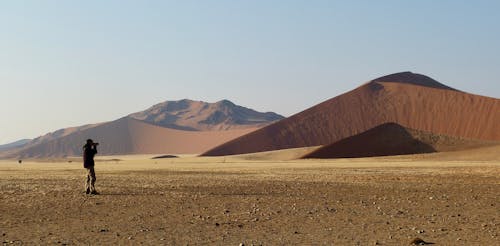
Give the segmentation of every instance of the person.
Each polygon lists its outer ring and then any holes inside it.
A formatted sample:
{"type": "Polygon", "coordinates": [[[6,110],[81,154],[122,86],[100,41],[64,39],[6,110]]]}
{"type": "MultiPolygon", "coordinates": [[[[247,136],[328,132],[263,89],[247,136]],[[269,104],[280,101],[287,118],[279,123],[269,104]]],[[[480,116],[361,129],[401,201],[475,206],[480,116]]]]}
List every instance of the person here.
{"type": "Polygon", "coordinates": [[[95,185],[96,177],[94,167],[95,163],[94,162],[94,157],[96,153],[97,155],[97,147],[98,143],[94,143],[92,139],[87,139],[86,143],[83,147],[83,156],[84,168],[87,169],[87,174],[85,186],[86,192],[86,194],[91,194],[95,195],[100,194],[96,191],[95,187],[95,185]]]}

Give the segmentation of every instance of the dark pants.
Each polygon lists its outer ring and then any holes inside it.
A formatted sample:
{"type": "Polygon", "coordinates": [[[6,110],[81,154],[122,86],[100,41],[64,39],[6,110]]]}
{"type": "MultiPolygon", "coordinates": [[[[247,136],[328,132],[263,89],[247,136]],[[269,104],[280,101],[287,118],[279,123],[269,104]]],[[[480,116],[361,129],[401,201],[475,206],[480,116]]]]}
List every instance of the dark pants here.
{"type": "Polygon", "coordinates": [[[90,192],[92,192],[96,191],[95,188],[96,175],[95,174],[94,166],[93,166],[86,168],[87,170],[87,175],[86,179],[85,188],[86,190],[90,190],[90,192]]]}

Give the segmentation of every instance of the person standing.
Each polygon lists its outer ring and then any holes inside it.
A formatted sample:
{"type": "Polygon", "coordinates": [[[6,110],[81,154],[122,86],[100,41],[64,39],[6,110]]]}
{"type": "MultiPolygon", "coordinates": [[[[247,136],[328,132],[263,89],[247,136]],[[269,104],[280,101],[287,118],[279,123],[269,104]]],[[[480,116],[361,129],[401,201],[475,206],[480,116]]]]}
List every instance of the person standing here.
{"type": "Polygon", "coordinates": [[[85,186],[86,192],[86,194],[91,194],[95,195],[100,194],[96,191],[95,187],[95,185],[96,177],[94,167],[95,163],[94,162],[94,157],[96,153],[97,155],[97,147],[98,143],[94,143],[92,139],[87,139],[86,143],[83,147],[83,156],[84,168],[87,169],[87,174],[85,186]]]}

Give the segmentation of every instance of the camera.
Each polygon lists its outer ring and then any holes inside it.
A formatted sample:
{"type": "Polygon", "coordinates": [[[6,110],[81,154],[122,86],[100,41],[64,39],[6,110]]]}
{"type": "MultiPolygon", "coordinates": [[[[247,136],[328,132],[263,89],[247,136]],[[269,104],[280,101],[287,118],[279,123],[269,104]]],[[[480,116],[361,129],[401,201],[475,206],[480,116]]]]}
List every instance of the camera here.
{"type": "Polygon", "coordinates": [[[94,147],[95,146],[99,145],[99,143],[93,143],[94,147]]]}

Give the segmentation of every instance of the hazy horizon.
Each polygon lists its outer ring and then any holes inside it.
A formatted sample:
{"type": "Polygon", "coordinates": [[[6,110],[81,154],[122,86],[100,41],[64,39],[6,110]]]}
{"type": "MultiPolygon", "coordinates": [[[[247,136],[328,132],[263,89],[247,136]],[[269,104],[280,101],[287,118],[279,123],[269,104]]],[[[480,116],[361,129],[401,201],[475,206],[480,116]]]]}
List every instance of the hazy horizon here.
{"type": "Polygon", "coordinates": [[[3,30],[0,40],[0,82],[1,124],[0,145],[26,138],[33,138],[62,128],[112,120],[147,108],[162,101],[188,99],[212,102],[227,99],[239,105],[262,111],[272,111],[285,116],[290,116],[323,101],[355,88],[372,79],[396,72],[411,71],[429,76],[444,84],[462,91],[496,98],[500,97],[500,34],[496,31],[500,16],[496,13],[500,5],[497,1],[458,2],[454,1],[420,1],[416,2],[390,1],[353,1],[345,2],[323,1],[268,1],[146,1],[67,2],[55,1],[0,2],[0,25],[3,30]]]}

